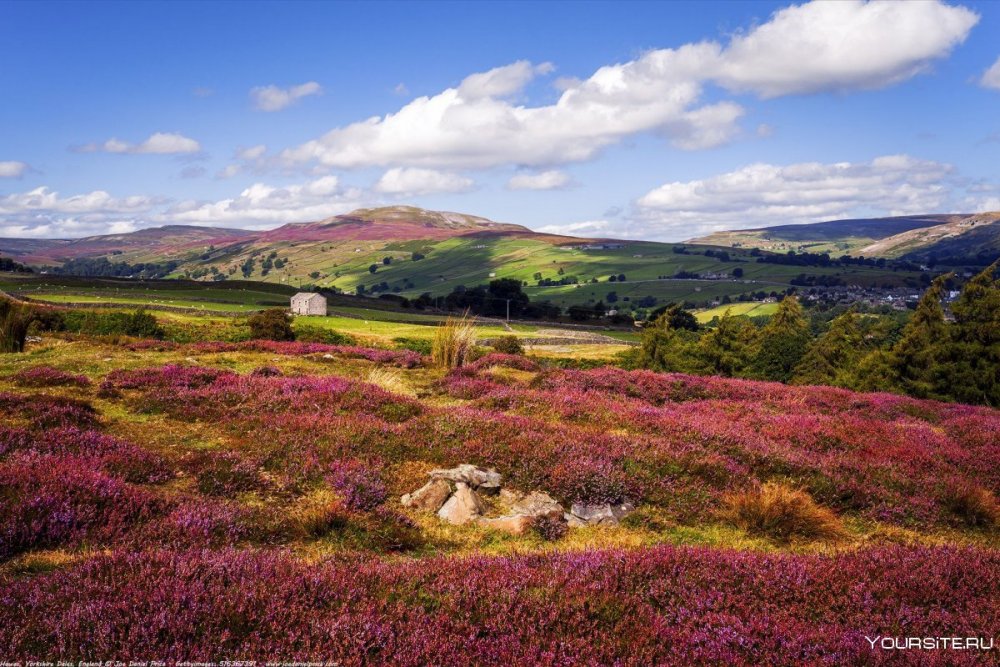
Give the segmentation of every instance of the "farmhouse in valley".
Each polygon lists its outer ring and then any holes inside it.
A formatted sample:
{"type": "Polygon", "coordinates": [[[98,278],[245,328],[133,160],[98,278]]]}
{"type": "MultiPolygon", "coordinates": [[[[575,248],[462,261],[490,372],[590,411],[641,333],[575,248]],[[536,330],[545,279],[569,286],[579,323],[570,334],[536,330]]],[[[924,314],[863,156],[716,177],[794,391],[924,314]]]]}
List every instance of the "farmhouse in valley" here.
{"type": "Polygon", "coordinates": [[[319,293],[299,292],[291,297],[291,310],[293,314],[300,315],[318,315],[325,316],[327,313],[327,299],[319,293]]]}

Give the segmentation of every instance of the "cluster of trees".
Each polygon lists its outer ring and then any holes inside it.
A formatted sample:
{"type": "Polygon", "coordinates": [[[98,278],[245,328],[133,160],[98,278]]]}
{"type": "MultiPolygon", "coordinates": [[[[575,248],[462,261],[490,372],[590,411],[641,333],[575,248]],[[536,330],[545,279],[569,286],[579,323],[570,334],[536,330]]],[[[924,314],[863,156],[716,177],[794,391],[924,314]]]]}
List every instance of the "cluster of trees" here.
{"type": "Polygon", "coordinates": [[[37,306],[0,297],[0,353],[14,353],[23,351],[29,331],[65,331],[95,335],[122,335],[147,338],[162,338],[164,334],[155,317],[141,308],[131,312],[125,311],[104,312],[89,310],[64,310],[43,306],[37,306]]]}
{"type": "Polygon", "coordinates": [[[46,267],[49,272],[58,275],[68,275],[88,277],[130,277],[148,279],[163,278],[177,269],[179,263],[173,260],[162,263],[141,263],[131,264],[127,262],[112,262],[103,256],[99,258],[79,258],[68,260],[58,267],[46,267]]]}
{"type": "Polygon", "coordinates": [[[6,257],[0,257],[0,271],[6,272],[27,273],[32,273],[33,269],[6,257]]]}
{"type": "Polygon", "coordinates": [[[941,276],[927,289],[910,318],[901,329],[888,319],[861,315],[852,308],[829,322],[823,331],[815,332],[795,296],[787,296],[763,328],[744,316],[723,316],[713,328],[704,330],[692,325],[693,318],[678,305],[666,309],[645,332],[637,360],[641,366],[657,370],[719,375],[804,384],[824,384],[866,391],[890,391],[919,397],[1000,406],[1000,261],[970,280],[950,307],[952,318],[947,318],[943,304],[947,276],[941,276]]]}

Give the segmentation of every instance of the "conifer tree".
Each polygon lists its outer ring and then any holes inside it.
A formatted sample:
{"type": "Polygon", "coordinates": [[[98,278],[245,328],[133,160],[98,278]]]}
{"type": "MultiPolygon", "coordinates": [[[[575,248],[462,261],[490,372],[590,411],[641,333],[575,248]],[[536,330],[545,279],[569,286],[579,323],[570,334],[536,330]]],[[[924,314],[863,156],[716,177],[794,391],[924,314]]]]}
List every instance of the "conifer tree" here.
{"type": "Polygon", "coordinates": [[[700,372],[694,350],[698,335],[688,330],[672,326],[672,318],[677,314],[667,311],[659,316],[653,323],[644,330],[639,355],[639,365],[644,368],[664,372],[700,372]]]}
{"type": "Polygon", "coordinates": [[[957,300],[951,307],[956,322],[950,326],[951,335],[943,353],[942,362],[944,369],[945,383],[941,393],[947,393],[949,398],[966,403],[974,403],[1000,406],[1000,276],[1000,260],[967,282],[957,300]]]}
{"type": "Polygon", "coordinates": [[[941,303],[944,295],[944,284],[948,276],[938,276],[924,293],[909,321],[903,330],[900,340],[892,347],[888,361],[891,377],[886,380],[905,394],[923,398],[948,398],[945,386],[943,360],[949,341],[950,333],[941,303]]]}
{"type": "Polygon", "coordinates": [[[761,331],[758,350],[751,369],[751,375],[759,379],[786,382],[790,380],[794,369],[805,353],[810,340],[809,325],[801,305],[795,297],[789,295],[782,300],[775,314],[761,331]]]}
{"type": "Polygon", "coordinates": [[[864,353],[867,346],[860,316],[852,308],[830,322],[828,330],[810,344],[801,360],[795,367],[792,379],[792,384],[820,384],[840,386],[848,386],[850,382],[850,375],[864,353]]]}
{"type": "Polygon", "coordinates": [[[758,331],[750,319],[744,316],[732,316],[728,309],[715,327],[703,335],[697,346],[697,353],[704,371],[712,374],[733,377],[743,375],[754,357],[756,348],[758,331]]]}

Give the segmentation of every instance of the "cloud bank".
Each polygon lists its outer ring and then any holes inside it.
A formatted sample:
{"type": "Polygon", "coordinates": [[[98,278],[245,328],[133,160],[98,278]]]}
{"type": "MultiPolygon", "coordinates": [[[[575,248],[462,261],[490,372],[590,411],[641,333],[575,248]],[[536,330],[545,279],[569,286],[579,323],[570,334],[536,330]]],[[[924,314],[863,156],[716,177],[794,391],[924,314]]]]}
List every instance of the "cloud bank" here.
{"type": "Polygon", "coordinates": [[[143,142],[135,144],[113,138],[101,143],[92,143],[74,148],[75,152],[88,153],[101,152],[121,154],[186,154],[197,153],[201,151],[201,146],[198,141],[177,133],[166,133],[158,132],[151,135],[143,142]]]}
{"type": "Polygon", "coordinates": [[[418,97],[395,112],[335,128],[321,137],[283,151],[278,158],[287,165],[311,164],[346,169],[367,167],[486,168],[509,164],[542,167],[588,160],[605,148],[639,133],[656,133],[680,149],[697,150],[724,144],[735,136],[745,108],[733,100],[705,101],[704,86],[714,84],[733,93],[751,93],[761,97],[880,88],[896,84],[925,71],[965,39],[979,17],[968,9],[937,2],[870,3],[853,0],[835,2],[815,2],[778,11],[765,24],[732,37],[726,45],[711,40],[647,52],[633,61],[602,67],[585,80],[560,79],[561,94],[554,104],[531,107],[516,100],[530,82],[553,71],[551,64],[534,65],[524,60],[466,77],[459,85],[432,96],[418,97]]]}

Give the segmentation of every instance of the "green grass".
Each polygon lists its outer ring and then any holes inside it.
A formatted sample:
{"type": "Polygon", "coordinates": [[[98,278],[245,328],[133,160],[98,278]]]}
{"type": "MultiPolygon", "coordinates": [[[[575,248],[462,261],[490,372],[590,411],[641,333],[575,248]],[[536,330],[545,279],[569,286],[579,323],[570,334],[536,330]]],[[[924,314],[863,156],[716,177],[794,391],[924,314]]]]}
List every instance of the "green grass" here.
{"type": "Polygon", "coordinates": [[[37,301],[52,303],[120,304],[140,306],[167,306],[177,308],[188,308],[194,310],[246,312],[253,312],[261,309],[263,305],[257,305],[226,303],[217,303],[209,301],[162,298],[163,294],[158,292],[155,296],[143,298],[135,296],[116,296],[32,293],[31,298],[37,301]]]}
{"type": "Polygon", "coordinates": [[[697,311],[695,314],[698,321],[703,324],[709,322],[716,317],[720,318],[728,311],[732,316],[743,315],[754,317],[759,316],[769,316],[774,314],[778,307],[778,303],[747,302],[743,303],[737,302],[738,303],[726,304],[705,310],[697,311]]]}

